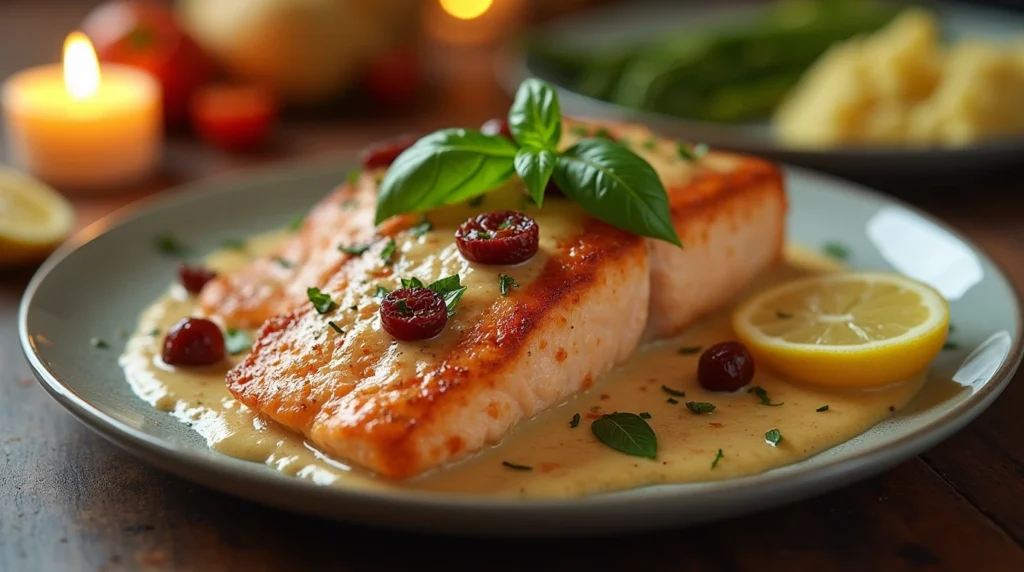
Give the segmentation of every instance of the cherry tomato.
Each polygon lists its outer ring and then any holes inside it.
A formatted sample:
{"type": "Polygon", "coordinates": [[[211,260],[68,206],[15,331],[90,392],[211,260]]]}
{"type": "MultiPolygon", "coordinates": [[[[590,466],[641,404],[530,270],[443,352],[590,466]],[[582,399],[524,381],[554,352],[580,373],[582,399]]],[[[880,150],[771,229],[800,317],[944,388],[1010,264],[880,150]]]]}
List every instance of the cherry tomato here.
{"type": "Polygon", "coordinates": [[[381,302],[379,312],[383,328],[395,338],[404,341],[411,341],[431,338],[438,335],[443,329],[447,321],[447,309],[443,297],[435,291],[422,287],[401,288],[388,294],[381,302]]]}
{"type": "Polygon", "coordinates": [[[733,341],[727,341],[710,346],[701,356],[698,363],[698,381],[702,387],[711,391],[736,391],[751,382],[755,372],[755,366],[753,358],[746,347],[741,343],[733,341]]]}
{"type": "Polygon", "coordinates": [[[225,343],[223,334],[218,326],[208,319],[188,317],[179,321],[171,328],[165,338],[162,353],[162,358],[164,362],[171,365],[190,366],[212,365],[223,359],[225,354],[225,343]]]}
{"type": "Polygon", "coordinates": [[[82,30],[93,42],[99,60],[141,68],[155,76],[161,86],[165,120],[169,127],[178,126],[186,119],[190,99],[194,91],[212,78],[215,70],[213,63],[197,44],[179,25],[172,10],[166,4],[152,0],[109,0],[95,8],[82,22],[82,30]]]}
{"type": "Polygon", "coordinates": [[[254,149],[266,141],[276,121],[278,109],[275,98],[266,90],[257,86],[241,85],[212,85],[199,89],[192,102],[192,117],[195,130],[208,142],[229,151],[245,151],[254,149]]]}
{"type": "Polygon", "coordinates": [[[456,230],[455,238],[458,249],[464,258],[476,263],[492,265],[506,265],[517,264],[530,259],[537,253],[539,246],[539,227],[533,218],[517,211],[494,211],[479,214],[467,220],[456,230]]]}
{"type": "Polygon", "coordinates": [[[389,52],[378,58],[369,65],[364,79],[365,90],[373,102],[389,107],[406,104],[413,100],[419,91],[420,83],[420,76],[419,61],[416,50],[409,46],[404,46],[389,52]]]}

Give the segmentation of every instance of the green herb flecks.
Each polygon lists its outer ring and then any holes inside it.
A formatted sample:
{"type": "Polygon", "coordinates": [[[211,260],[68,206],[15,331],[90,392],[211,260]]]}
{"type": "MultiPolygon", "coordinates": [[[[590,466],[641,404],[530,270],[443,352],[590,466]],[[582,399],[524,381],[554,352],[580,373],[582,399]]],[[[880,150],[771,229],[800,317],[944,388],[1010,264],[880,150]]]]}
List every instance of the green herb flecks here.
{"type": "Polygon", "coordinates": [[[337,325],[334,321],[328,321],[327,323],[330,328],[334,330],[337,334],[343,334],[345,333],[343,329],[337,325]]]}
{"type": "Polygon", "coordinates": [[[690,355],[698,353],[702,350],[702,346],[689,346],[687,347],[682,347],[677,350],[677,354],[682,355],[690,355]]]}
{"type": "Polygon", "coordinates": [[[638,414],[642,419],[647,420],[651,419],[652,415],[648,412],[641,412],[638,414]]]}
{"type": "Polygon", "coordinates": [[[688,402],[684,405],[692,412],[696,414],[704,414],[713,412],[716,408],[716,406],[710,403],[706,402],[688,402]]]}
{"type": "Polygon", "coordinates": [[[278,256],[274,256],[272,260],[279,265],[284,268],[289,269],[293,267],[293,263],[285,259],[278,256]]]}
{"type": "Polygon", "coordinates": [[[320,291],[320,289],[315,287],[311,287],[307,289],[307,295],[309,300],[317,312],[322,315],[336,308],[336,304],[332,299],[329,294],[320,291]]]}
{"type": "Polygon", "coordinates": [[[590,135],[590,129],[584,126],[577,125],[570,128],[570,133],[577,136],[581,137],[585,137],[590,135]]]}
{"type": "Polygon", "coordinates": [[[775,314],[777,318],[782,319],[790,319],[794,317],[794,314],[784,312],[780,311],[777,310],[775,314]]]}
{"type": "Polygon", "coordinates": [[[718,449],[716,455],[713,460],[711,464],[711,468],[712,470],[716,468],[719,462],[724,456],[722,449],[718,449]]]}
{"type": "Polygon", "coordinates": [[[338,250],[346,254],[357,256],[361,255],[367,251],[372,246],[371,242],[351,245],[339,245],[338,250]]]}
{"type": "Polygon", "coordinates": [[[479,195],[467,201],[467,205],[473,208],[476,208],[482,205],[485,199],[485,195],[479,195]]]}
{"type": "Polygon", "coordinates": [[[302,215],[291,220],[288,226],[288,230],[292,231],[296,231],[300,229],[304,222],[306,216],[302,215]]]}
{"type": "Polygon", "coordinates": [[[814,410],[817,412],[825,412],[829,410],[829,405],[824,405],[814,410]]]}
{"type": "Polygon", "coordinates": [[[424,284],[416,277],[412,277],[407,279],[402,277],[401,282],[401,287],[404,288],[415,288],[413,287],[423,288],[424,284]]]}
{"type": "Polygon", "coordinates": [[[754,386],[748,389],[748,393],[754,394],[760,401],[762,405],[775,406],[779,406],[784,404],[784,402],[773,403],[771,399],[768,395],[766,390],[759,386],[754,386]]]}
{"type": "Polygon", "coordinates": [[[391,292],[383,286],[378,285],[375,290],[373,297],[376,298],[381,299],[387,296],[391,292]]]}
{"type": "Polygon", "coordinates": [[[679,402],[679,400],[670,397],[666,399],[666,402],[673,405],[677,405],[679,402]]]}
{"type": "Polygon", "coordinates": [[[251,334],[244,330],[232,328],[226,328],[224,336],[225,348],[230,355],[237,355],[250,350],[253,344],[254,340],[251,334]]]}
{"type": "Polygon", "coordinates": [[[778,446],[783,440],[781,432],[777,429],[772,429],[765,433],[765,439],[767,443],[773,446],[778,446]]]}
{"type": "Polygon", "coordinates": [[[518,288],[519,284],[515,280],[514,278],[508,275],[504,274],[499,274],[499,286],[500,292],[502,296],[506,296],[511,288],[518,288]]]}
{"type": "Polygon", "coordinates": [[[106,341],[102,339],[97,337],[90,338],[90,345],[98,349],[108,349],[109,345],[106,341]]]}
{"type": "Polygon", "coordinates": [[[389,238],[388,242],[385,245],[380,254],[382,260],[388,265],[394,264],[394,256],[397,248],[397,244],[394,238],[389,238]]]}
{"type": "Polygon", "coordinates": [[[361,176],[361,169],[356,168],[349,171],[346,178],[348,185],[355,185],[359,180],[361,176]]]}
{"type": "Polygon", "coordinates": [[[225,239],[221,244],[222,248],[233,250],[246,250],[246,244],[244,240],[236,238],[231,238],[229,239],[225,239]]]}
{"type": "Polygon", "coordinates": [[[848,260],[850,255],[850,251],[844,244],[833,241],[825,243],[822,247],[822,252],[827,256],[837,261],[842,262],[848,260]]]}
{"type": "Polygon", "coordinates": [[[414,315],[414,311],[409,307],[405,299],[397,299],[396,307],[399,313],[404,316],[410,316],[414,315]]]}
{"type": "Polygon", "coordinates": [[[169,233],[165,233],[157,236],[154,240],[154,246],[160,254],[170,257],[177,258],[185,258],[190,254],[191,248],[180,241],[175,235],[169,233]]]}
{"type": "Polygon", "coordinates": [[[503,461],[502,465],[510,469],[521,471],[532,471],[534,467],[513,463],[507,461],[503,461]]]}
{"type": "Polygon", "coordinates": [[[666,393],[675,397],[685,397],[685,392],[678,390],[662,385],[661,387],[662,391],[666,393]]]}
{"type": "Polygon", "coordinates": [[[433,230],[433,226],[431,222],[425,219],[423,219],[420,223],[410,228],[410,232],[414,237],[418,238],[423,236],[427,233],[433,230]]]}
{"type": "Polygon", "coordinates": [[[575,413],[571,419],[569,423],[570,428],[576,428],[578,427],[581,420],[581,417],[579,413],[575,413]]]}
{"type": "Polygon", "coordinates": [[[440,294],[444,299],[447,309],[449,318],[455,314],[455,307],[468,287],[462,285],[460,281],[460,276],[456,274],[437,280],[426,287],[440,294]]]}
{"type": "Polygon", "coordinates": [[[953,342],[947,342],[943,344],[942,349],[948,351],[956,350],[959,349],[959,345],[957,343],[953,342]]]}
{"type": "Polygon", "coordinates": [[[618,412],[602,416],[592,422],[591,429],[593,434],[601,442],[611,448],[629,455],[654,459],[657,455],[657,439],[653,430],[647,422],[638,415],[631,413],[622,413],[618,412]]]}
{"type": "Polygon", "coordinates": [[[677,147],[677,151],[680,157],[687,161],[695,161],[700,159],[708,153],[709,148],[706,144],[700,143],[694,145],[680,142],[677,147]]]}

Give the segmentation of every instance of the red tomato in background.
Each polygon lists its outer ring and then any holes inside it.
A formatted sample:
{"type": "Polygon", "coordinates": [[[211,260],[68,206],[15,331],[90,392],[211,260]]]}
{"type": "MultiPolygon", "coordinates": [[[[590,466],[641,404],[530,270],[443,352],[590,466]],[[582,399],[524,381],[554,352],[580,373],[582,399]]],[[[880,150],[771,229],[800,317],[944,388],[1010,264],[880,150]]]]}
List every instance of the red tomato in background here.
{"type": "Polygon", "coordinates": [[[364,78],[364,89],[374,103],[390,107],[398,106],[408,103],[414,99],[418,93],[420,85],[421,75],[419,58],[414,47],[410,46],[403,46],[387,53],[370,63],[364,78]]]}
{"type": "Polygon", "coordinates": [[[214,71],[213,63],[178,23],[172,10],[165,4],[151,0],[109,0],[96,8],[83,20],[82,31],[92,40],[99,60],[133,66],[145,70],[154,75],[162,87],[165,120],[169,126],[177,126],[186,118],[190,99],[194,91],[212,78],[214,71]]]}
{"type": "Polygon", "coordinates": [[[208,142],[227,151],[248,151],[260,146],[267,140],[276,121],[278,108],[276,100],[269,91],[257,86],[217,84],[201,88],[196,92],[191,105],[191,112],[194,129],[208,142]]]}

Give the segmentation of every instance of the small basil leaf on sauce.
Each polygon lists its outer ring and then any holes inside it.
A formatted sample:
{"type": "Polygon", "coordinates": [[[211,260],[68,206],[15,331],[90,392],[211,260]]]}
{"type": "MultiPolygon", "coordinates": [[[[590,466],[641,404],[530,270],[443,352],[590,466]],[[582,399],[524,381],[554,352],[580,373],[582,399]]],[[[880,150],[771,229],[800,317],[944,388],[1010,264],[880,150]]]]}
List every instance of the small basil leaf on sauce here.
{"type": "Polygon", "coordinates": [[[336,304],[332,299],[329,294],[320,291],[319,288],[311,287],[307,289],[307,297],[317,312],[322,315],[336,308],[336,304]]]}
{"type": "Polygon", "coordinates": [[[634,234],[661,239],[681,247],[681,242],[672,223],[667,195],[661,180],[651,165],[628,149],[606,139],[583,139],[567,150],[558,158],[554,172],[554,179],[563,192],[596,218],[634,234]]]}
{"type": "Polygon", "coordinates": [[[667,403],[675,405],[679,403],[679,402],[677,399],[673,398],[668,398],[666,401],[667,403]]]}
{"type": "Polygon", "coordinates": [[[648,412],[642,412],[638,414],[641,418],[647,420],[651,419],[651,414],[648,412]]]}
{"type": "Polygon", "coordinates": [[[784,402],[773,403],[771,399],[767,394],[766,390],[759,386],[754,386],[748,389],[748,393],[754,394],[760,401],[762,405],[775,406],[779,406],[784,404],[784,402]]]}
{"type": "Polygon", "coordinates": [[[518,288],[519,284],[515,280],[514,278],[508,275],[504,274],[499,274],[499,286],[500,292],[502,296],[506,296],[511,288],[518,288]]]}
{"type": "Polygon", "coordinates": [[[329,327],[339,334],[343,334],[345,333],[343,329],[338,326],[334,321],[328,321],[327,323],[329,327]]]}
{"type": "Polygon", "coordinates": [[[108,349],[109,345],[106,341],[97,337],[90,338],[90,345],[98,349],[108,349]]]}
{"type": "Polygon", "coordinates": [[[701,346],[691,346],[687,347],[682,347],[677,350],[677,354],[682,355],[688,355],[695,354],[700,352],[702,348],[701,346]]]}
{"type": "Polygon", "coordinates": [[[177,258],[186,258],[192,249],[180,241],[174,234],[167,233],[156,236],[154,240],[154,245],[158,252],[166,256],[177,258]]]}
{"type": "Polygon", "coordinates": [[[530,471],[534,468],[530,466],[513,463],[507,461],[503,461],[502,464],[504,466],[511,469],[521,471],[530,471]]]}
{"type": "Polygon", "coordinates": [[[706,402],[688,402],[684,405],[691,411],[696,414],[700,414],[709,413],[713,412],[716,408],[716,406],[710,403],[706,402]]]}
{"type": "Polygon", "coordinates": [[[841,262],[846,260],[850,257],[849,249],[841,243],[833,241],[825,243],[822,247],[822,252],[827,256],[833,259],[841,262]]]}
{"type": "Polygon", "coordinates": [[[561,139],[562,119],[557,93],[545,82],[531,78],[523,81],[517,91],[508,113],[508,126],[513,139],[521,146],[542,149],[554,149],[561,139]]]}
{"type": "Polygon", "coordinates": [[[684,142],[680,142],[677,147],[677,151],[680,157],[688,161],[695,161],[705,156],[709,152],[709,148],[705,143],[700,143],[693,145],[684,142]]]}
{"type": "Polygon", "coordinates": [[[551,177],[555,167],[557,156],[554,150],[530,148],[523,147],[517,152],[514,162],[515,170],[524,183],[534,202],[538,207],[542,206],[546,187],[551,177]]]}
{"type": "Polygon", "coordinates": [[[433,231],[433,226],[431,222],[425,219],[423,219],[420,223],[414,226],[410,230],[410,232],[413,236],[418,238],[424,236],[428,232],[433,231]]]}
{"type": "Polygon", "coordinates": [[[392,265],[394,262],[394,255],[396,251],[397,247],[396,242],[394,238],[390,238],[382,250],[380,254],[382,260],[388,265],[392,265]]]}
{"type": "Polygon", "coordinates": [[[515,171],[513,161],[517,151],[517,146],[503,136],[487,135],[475,130],[459,129],[444,129],[425,136],[399,155],[389,168],[379,188],[375,224],[397,214],[422,211],[448,204],[465,201],[490,190],[507,181],[515,171]]]}
{"type": "Polygon", "coordinates": [[[724,456],[723,451],[722,449],[718,449],[716,455],[713,460],[711,465],[711,469],[715,469],[717,466],[719,462],[724,456]]]}
{"type": "Polygon", "coordinates": [[[794,317],[794,315],[793,314],[780,311],[776,310],[776,317],[780,319],[790,319],[794,317]]]}
{"type": "Polygon", "coordinates": [[[781,432],[777,429],[772,429],[765,433],[765,439],[767,443],[773,446],[778,446],[783,440],[781,432]]]}
{"type": "Polygon", "coordinates": [[[366,243],[357,244],[351,245],[339,245],[338,250],[349,255],[358,256],[364,254],[372,245],[371,241],[366,243]]]}
{"type": "Polygon", "coordinates": [[[237,355],[245,352],[251,349],[254,341],[252,335],[245,331],[233,328],[227,328],[224,335],[225,348],[230,355],[237,355]]]}
{"type": "Polygon", "coordinates": [[[829,405],[824,405],[814,410],[817,412],[825,412],[829,410],[829,405]]]}
{"type": "Polygon", "coordinates": [[[637,414],[619,412],[606,415],[594,420],[591,426],[592,432],[599,441],[613,449],[630,455],[654,459],[657,455],[657,439],[653,430],[647,422],[637,414]]]}
{"type": "Polygon", "coordinates": [[[577,428],[580,422],[581,418],[580,414],[579,413],[575,413],[569,423],[570,428],[577,428]]]}
{"type": "Polygon", "coordinates": [[[661,387],[662,391],[670,395],[677,397],[685,397],[685,392],[683,391],[673,389],[663,385],[661,387]]]}
{"type": "Polygon", "coordinates": [[[428,288],[438,293],[444,298],[449,318],[454,314],[456,305],[468,287],[461,285],[460,276],[456,274],[438,280],[428,285],[428,288]]]}
{"type": "Polygon", "coordinates": [[[401,284],[402,288],[411,288],[416,287],[423,288],[424,285],[417,277],[407,278],[401,278],[401,284]]]}

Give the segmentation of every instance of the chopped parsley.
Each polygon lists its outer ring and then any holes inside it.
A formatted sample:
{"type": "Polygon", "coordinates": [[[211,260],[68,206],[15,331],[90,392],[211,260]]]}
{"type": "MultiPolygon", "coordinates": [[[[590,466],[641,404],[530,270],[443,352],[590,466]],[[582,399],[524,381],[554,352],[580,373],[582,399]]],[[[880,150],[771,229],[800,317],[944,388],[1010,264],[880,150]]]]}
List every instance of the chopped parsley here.
{"type": "Polygon", "coordinates": [[[570,128],[570,132],[571,134],[583,137],[587,136],[590,132],[587,127],[577,125],[570,128]]]}
{"type": "Polygon", "coordinates": [[[353,311],[357,311],[358,310],[358,306],[357,305],[353,305],[349,307],[349,310],[353,311]]]}
{"type": "Polygon", "coordinates": [[[289,261],[283,258],[279,257],[274,257],[272,260],[284,268],[289,269],[293,267],[293,264],[289,261]]]}
{"type": "Polygon", "coordinates": [[[304,223],[305,217],[304,215],[295,218],[290,222],[288,226],[288,230],[292,231],[296,231],[300,229],[304,223]]]}
{"type": "Polygon", "coordinates": [[[386,297],[390,292],[389,290],[382,286],[378,285],[374,293],[373,297],[378,299],[386,297]]]}
{"type": "Polygon", "coordinates": [[[675,405],[679,403],[680,402],[676,399],[672,398],[668,398],[666,401],[667,403],[675,405]]]}
{"type": "Polygon", "coordinates": [[[414,226],[410,229],[410,233],[415,237],[421,237],[432,230],[434,229],[432,223],[424,218],[420,223],[414,226]]]}
{"type": "Polygon", "coordinates": [[[718,449],[716,455],[713,460],[711,466],[712,470],[716,468],[719,462],[724,456],[723,451],[722,449],[718,449]]]}
{"type": "Polygon", "coordinates": [[[381,257],[385,264],[390,265],[394,264],[394,255],[397,248],[396,242],[394,238],[390,238],[381,252],[381,257]]]}
{"type": "Polygon", "coordinates": [[[158,236],[154,239],[154,245],[158,252],[166,256],[178,258],[183,258],[187,256],[191,250],[188,246],[181,242],[175,235],[169,233],[165,233],[158,236]]]}
{"type": "Polygon", "coordinates": [[[696,414],[700,414],[709,413],[713,412],[716,408],[716,406],[710,403],[706,402],[688,402],[684,405],[691,411],[696,414]]]}
{"type": "Polygon", "coordinates": [[[650,413],[648,412],[640,412],[638,415],[643,419],[648,420],[652,417],[650,413]]]}
{"type": "Polygon", "coordinates": [[[778,446],[783,440],[781,432],[776,428],[772,429],[765,433],[765,439],[767,443],[773,446],[778,446]]]}
{"type": "Polygon", "coordinates": [[[331,327],[335,332],[339,334],[343,334],[345,333],[343,329],[338,326],[334,321],[328,321],[327,323],[329,327],[331,327]]]}
{"type": "Polygon", "coordinates": [[[454,314],[456,305],[468,288],[460,283],[460,275],[456,274],[437,280],[426,287],[440,294],[444,299],[447,309],[449,318],[454,314]]]}
{"type": "Polygon", "coordinates": [[[154,337],[159,335],[160,333],[160,329],[158,328],[153,328],[149,333],[149,335],[154,337]]]}
{"type": "Polygon", "coordinates": [[[841,243],[833,241],[825,243],[822,247],[822,252],[827,256],[841,262],[847,260],[850,255],[849,249],[841,243]]]}
{"type": "Polygon", "coordinates": [[[109,344],[105,341],[97,337],[90,338],[90,344],[94,347],[100,349],[105,349],[109,348],[109,344]]]}
{"type": "Polygon", "coordinates": [[[653,150],[657,148],[657,139],[649,139],[642,144],[642,148],[648,150],[653,150]]]}
{"type": "Polygon", "coordinates": [[[575,413],[569,423],[570,428],[577,428],[579,425],[581,418],[580,414],[579,413],[575,413]]]}
{"type": "Polygon", "coordinates": [[[519,471],[532,471],[534,467],[513,463],[507,461],[503,461],[502,465],[508,468],[519,471]]]}
{"type": "Polygon", "coordinates": [[[829,405],[824,405],[814,410],[817,412],[825,412],[829,410],[829,405]]]}
{"type": "Polygon", "coordinates": [[[347,175],[347,181],[349,185],[354,185],[358,182],[361,175],[361,171],[358,167],[349,171],[347,175]]]}
{"type": "Polygon", "coordinates": [[[414,287],[423,288],[424,284],[416,277],[413,277],[408,279],[404,278],[401,279],[401,288],[412,288],[414,287]]]}
{"type": "Polygon", "coordinates": [[[474,231],[473,237],[477,239],[490,239],[491,235],[487,232],[477,230],[479,231],[474,231]]]}
{"type": "Polygon", "coordinates": [[[331,298],[329,294],[321,292],[318,288],[312,287],[307,289],[307,295],[309,300],[318,313],[322,315],[336,308],[336,304],[331,298]]]}
{"type": "Polygon", "coordinates": [[[246,331],[233,328],[227,328],[224,336],[225,348],[230,355],[237,355],[245,352],[251,349],[254,340],[250,334],[246,331]]]}
{"type": "Polygon", "coordinates": [[[598,137],[603,138],[610,139],[611,135],[609,131],[604,127],[598,127],[594,132],[594,137],[598,137]]]}
{"type": "Polygon", "coordinates": [[[753,394],[760,399],[762,405],[775,406],[779,406],[784,404],[783,402],[773,403],[771,399],[767,394],[766,390],[758,386],[754,386],[750,388],[749,387],[748,392],[753,394]]]}
{"type": "Polygon", "coordinates": [[[506,230],[511,227],[512,222],[512,218],[511,217],[507,217],[500,223],[497,230],[506,230]]]}
{"type": "Polygon", "coordinates": [[[673,389],[663,385],[661,387],[662,391],[670,395],[677,397],[685,397],[685,392],[683,391],[673,389]]]}
{"type": "Polygon", "coordinates": [[[227,249],[238,250],[245,250],[246,248],[245,241],[241,239],[235,238],[225,239],[222,243],[222,247],[227,249]]]}
{"type": "Polygon", "coordinates": [[[780,319],[790,319],[794,317],[794,315],[793,314],[784,312],[777,310],[776,313],[776,317],[780,319]]]}
{"type": "Polygon", "coordinates": [[[507,296],[508,292],[510,288],[518,288],[520,285],[516,282],[514,278],[508,275],[504,274],[499,274],[499,284],[500,292],[502,296],[507,296]]]}
{"type": "Polygon", "coordinates": [[[411,316],[415,313],[408,305],[405,299],[400,298],[397,302],[396,307],[399,313],[405,316],[411,316]]]}
{"type": "Polygon", "coordinates": [[[695,354],[701,351],[702,347],[700,346],[690,346],[686,347],[682,347],[677,350],[677,354],[682,355],[688,355],[695,354]]]}
{"type": "Polygon", "coordinates": [[[947,342],[943,344],[942,349],[945,350],[955,350],[959,349],[959,345],[953,342],[947,342]]]}
{"type": "Polygon", "coordinates": [[[467,202],[468,206],[475,208],[480,206],[483,204],[485,197],[484,195],[478,195],[467,202]]]}
{"type": "Polygon", "coordinates": [[[677,151],[680,157],[688,161],[694,161],[700,159],[708,153],[709,147],[703,143],[699,143],[695,145],[691,145],[687,143],[680,143],[677,148],[677,151]]]}
{"type": "Polygon", "coordinates": [[[349,255],[358,256],[364,254],[372,245],[371,241],[366,243],[357,244],[351,245],[339,245],[338,250],[349,255]]]}

